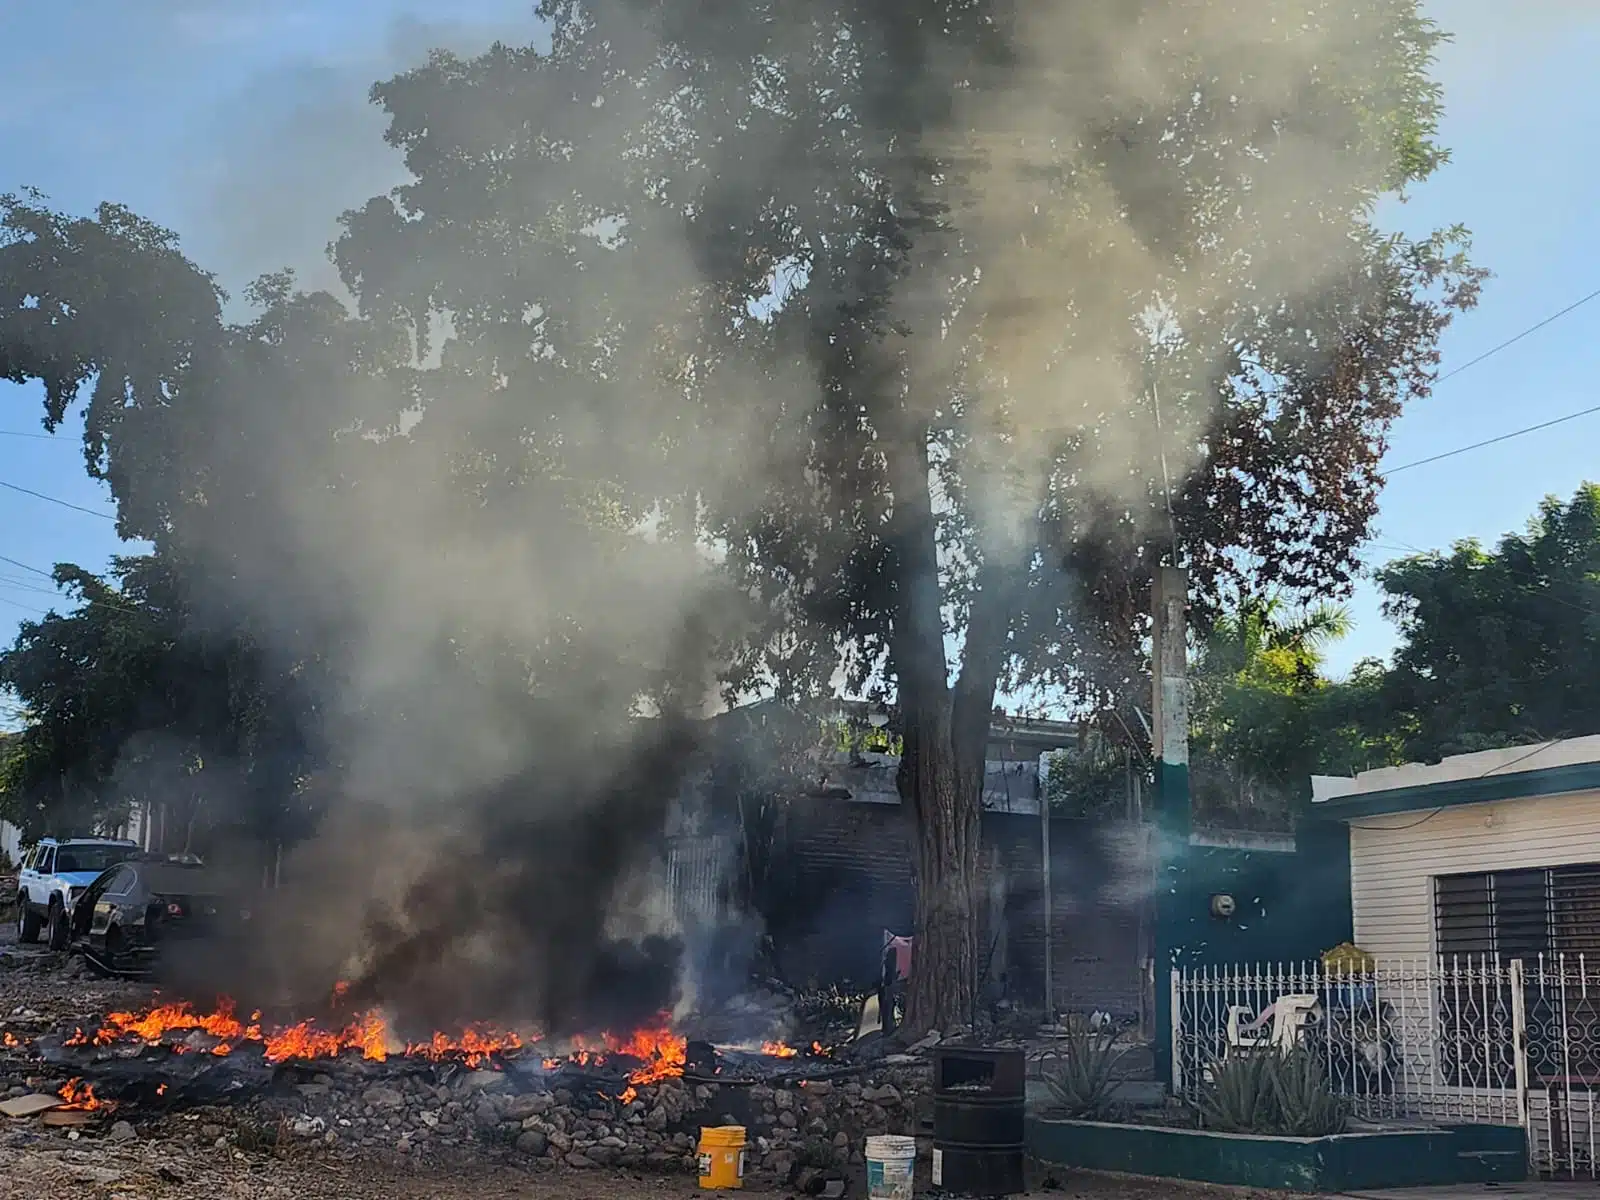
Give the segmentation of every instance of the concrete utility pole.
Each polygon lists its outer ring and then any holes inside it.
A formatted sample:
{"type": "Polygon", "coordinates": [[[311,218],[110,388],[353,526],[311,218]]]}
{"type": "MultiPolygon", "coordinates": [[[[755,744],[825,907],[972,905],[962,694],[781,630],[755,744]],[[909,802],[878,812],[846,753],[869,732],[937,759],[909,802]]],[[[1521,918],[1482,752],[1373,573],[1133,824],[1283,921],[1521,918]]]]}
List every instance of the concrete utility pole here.
{"type": "Polygon", "coordinates": [[[1156,790],[1155,811],[1154,947],[1155,1035],[1152,1048],[1158,1080],[1175,1081],[1174,1018],[1170,976],[1180,950],[1180,929],[1188,899],[1186,878],[1191,824],[1188,766],[1189,707],[1187,677],[1187,572],[1181,568],[1161,567],[1154,582],[1152,661],[1153,689],[1152,735],[1156,790]]]}

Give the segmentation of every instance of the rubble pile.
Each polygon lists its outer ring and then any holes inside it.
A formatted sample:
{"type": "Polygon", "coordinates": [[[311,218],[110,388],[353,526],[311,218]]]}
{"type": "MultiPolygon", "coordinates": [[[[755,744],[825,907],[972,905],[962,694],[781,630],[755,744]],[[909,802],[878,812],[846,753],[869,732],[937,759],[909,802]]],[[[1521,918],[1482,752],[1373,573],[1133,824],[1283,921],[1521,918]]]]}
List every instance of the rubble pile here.
{"type": "MultiPolygon", "coordinates": [[[[0,972],[0,991],[11,1004],[0,1009],[0,1092],[9,1099],[65,1097],[54,1116],[13,1117],[10,1137],[65,1139],[82,1146],[172,1145],[200,1158],[290,1152],[336,1162],[494,1164],[526,1170],[621,1168],[666,1175],[695,1173],[700,1128],[735,1123],[747,1130],[747,1177],[807,1194],[832,1193],[840,1180],[860,1175],[865,1137],[880,1133],[918,1134],[925,1126],[930,1063],[916,1053],[892,1054],[876,1035],[834,1052],[693,1042],[665,1079],[628,1074],[633,1057],[578,1056],[546,1061],[531,1046],[471,1056],[396,1056],[373,1062],[350,1050],[313,1061],[272,1059],[262,1041],[227,1042],[217,1030],[176,1029],[157,1044],[126,1037],[100,1046],[84,1035],[96,1018],[87,1008],[113,1002],[112,990],[32,955],[0,972]],[[93,1103],[66,1103],[92,1088],[93,1103]]],[[[770,989],[728,1006],[728,1029],[779,1009],[789,998],[770,989]]],[[[698,1034],[723,1032],[710,1021],[698,1034]]],[[[123,988],[115,1000],[134,1000],[123,988]]]]}

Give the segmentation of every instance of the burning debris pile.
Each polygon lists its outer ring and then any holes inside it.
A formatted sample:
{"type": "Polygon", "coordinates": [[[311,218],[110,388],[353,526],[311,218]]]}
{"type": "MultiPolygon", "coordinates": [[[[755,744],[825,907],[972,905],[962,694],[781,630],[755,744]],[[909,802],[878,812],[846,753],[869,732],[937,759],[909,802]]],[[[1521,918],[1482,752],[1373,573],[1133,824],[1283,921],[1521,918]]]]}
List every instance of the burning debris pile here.
{"type": "Polygon", "coordinates": [[[912,1056],[884,1057],[884,1046],[798,1047],[775,1041],[720,1046],[676,1032],[665,1021],[630,1033],[554,1042],[537,1035],[482,1026],[407,1040],[375,1012],[354,1013],[342,1021],[279,1022],[220,1003],[209,1011],[174,1001],[111,1011],[96,1021],[54,1022],[54,1029],[9,1034],[0,1056],[16,1075],[6,1081],[14,1093],[36,1093],[30,1115],[96,1136],[126,1137],[143,1127],[173,1129],[203,1150],[215,1144],[246,1149],[261,1142],[263,1128],[333,1155],[511,1159],[577,1168],[623,1166],[672,1172],[695,1169],[695,1142],[701,1125],[737,1123],[749,1129],[752,1171],[805,1188],[847,1175],[867,1133],[916,1131],[915,1097],[922,1088],[926,1067],[912,1056]]]}

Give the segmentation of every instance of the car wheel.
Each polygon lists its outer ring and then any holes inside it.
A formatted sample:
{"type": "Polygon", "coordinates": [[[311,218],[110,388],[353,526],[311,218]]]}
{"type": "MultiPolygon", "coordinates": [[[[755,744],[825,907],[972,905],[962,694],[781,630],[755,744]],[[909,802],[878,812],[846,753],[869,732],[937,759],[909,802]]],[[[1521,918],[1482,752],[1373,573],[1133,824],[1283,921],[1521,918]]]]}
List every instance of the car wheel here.
{"type": "Polygon", "coordinates": [[[42,926],[39,914],[33,910],[27,896],[24,894],[18,897],[18,915],[17,932],[19,942],[26,944],[37,943],[42,926]]]}
{"type": "Polygon", "coordinates": [[[69,938],[69,924],[65,908],[58,900],[53,900],[49,911],[48,926],[48,945],[51,950],[59,951],[66,949],[69,938]]]}

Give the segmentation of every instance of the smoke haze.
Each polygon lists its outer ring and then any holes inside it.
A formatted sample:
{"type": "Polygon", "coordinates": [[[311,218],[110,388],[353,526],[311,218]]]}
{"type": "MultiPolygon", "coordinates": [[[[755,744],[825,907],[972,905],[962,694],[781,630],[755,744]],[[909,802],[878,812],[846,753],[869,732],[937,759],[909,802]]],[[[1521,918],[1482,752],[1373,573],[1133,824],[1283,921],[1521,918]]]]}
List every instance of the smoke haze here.
{"type": "MultiPolygon", "coordinates": [[[[905,420],[941,429],[939,454],[960,457],[969,560],[1024,555],[1057,479],[1094,501],[1055,517],[1069,540],[1109,512],[1144,529],[1165,519],[1151,480],[1195,470],[1210,397],[1242,372],[1230,338],[1250,313],[1360,305],[1360,251],[1339,219],[1392,173],[1389,151],[1325,98],[1377,69],[1368,8],[1303,0],[1216,3],[1034,0],[1003,8],[967,61],[959,39],[895,25],[899,7],[755,6],[687,5],[670,27],[655,6],[597,3],[553,66],[524,49],[442,60],[382,88],[392,139],[421,177],[397,190],[375,111],[349,107],[348,71],[383,72],[443,40],[481,46],[488,32],[397,26],[383,57],[263,75],[262,92],[297,99],[251,130],[252,162],[221,154],[204,171],[222,234],[210,242],[230,272],[313,238],[333,209],[355,204],[335,265],[373,324],[315,351],[312,386],[289,387],[268,372],[234,381],[227,492],[188,513],[182,552],[205,567],[218,626],[243,614],[256,641],[282,664],[316,661],[304,721],[327,758],[337,800],[319,833],[285,863],[286,891],[242,987],[321,997],[336,976],[353,979],[352,1001],[384,1005],[418,1025],[475,1019],[539,1021],[561,1032],[639,1020],[678,1002],[682,967],[670,910],[640,890],[664,822],[700,744],[696,727],[766,603],[723,569],[732,538],[757,530],[777,487],[814,488],[831,345],[814,324],[866,273],[828,225],[838,211],[930,198],[948,209],[907,251],[888,314],[902,326],[882,360],[903,381],[905,420]],[[893,95],[868,94],[848,131],[828,127],[824,88],[847,92],[911,42],[893,95]],[[730,105],[725,122],[663,103],[691,78],[704,96],[741,95],[763,76],[766,107],[730,105]],[[738,265],[750,228],[785,229],[786,255],[738,265]],[[683,145],[683,178],[656,181],[646,149],[683,145]],[[821,196],[828,214],[775,212],[773,197],[821,196]],[[508,179],[490,190],[473,171],[488,162],[508,179]],[[956,164],[926,180],[927,156],[956,164]],[[677,28],[699,48],[678,58],[677,28]],[[1215,143],[1179,136],[1202,124],[1215,143]]],[[[254,11],[192,5],[177,15],[223,36],[254,11]]],[[[291,346],[314,301],[258,336],[291,346]]]]}

